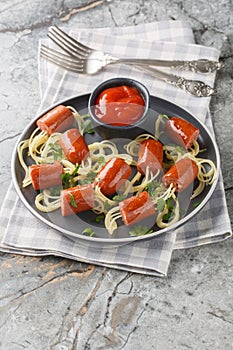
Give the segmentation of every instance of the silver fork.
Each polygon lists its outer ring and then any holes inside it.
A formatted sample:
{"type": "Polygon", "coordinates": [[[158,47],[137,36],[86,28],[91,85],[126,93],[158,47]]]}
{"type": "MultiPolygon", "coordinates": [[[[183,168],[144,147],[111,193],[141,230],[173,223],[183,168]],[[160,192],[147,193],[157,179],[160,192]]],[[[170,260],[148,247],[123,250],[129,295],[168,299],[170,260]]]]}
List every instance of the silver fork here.
{"type": "MultiPolygon", "coordinates": [[[[135,67],[146,72],[156,78],[164,81],[182,89],[194,96],[199,97],[208,97],[216,93],[216,90],[201,81],[184,79],[185,78],[163,72],[151,67],[149,68],[142,66],[137,66],[135,67]]],[[[42,45],[40,49],[40,55],[48,60],[53,63],[63,68],[76,73],[82,74],[84,73],[83,68],[83,64],[80,60],[68,55],[64,54],[53,49],[49,48],[44,45],[42,45]]]]}
{"type": "Polygon", "coordinates": [[[173,61],[152,59],[143,59],[121,58],[115,57],[107,53],[97,50],[91,48],[79,42],[56,26],[50,26],[48,33],[48,37],[52,40],[66,52],[70,55],[79,58],[80,62],[83,66],[83,73],[92,74],[98,72],[102,68],[110,64],[114,64],[123,63],[137,65],[168,67],[172,68],[189,70],[200,73],[210,73],[220,69],[223,65],[223,63],[216,61],[210,61],[206,59],[202,59],[190,61],[181,61],[177,60],[173,61]]]}
{"type": "MultiPolygon", "coordinates": [[[[55,26],[49,28],[48,37],[70,55],[66,55],[52,49],[47,48],[43,45],[40,52],[41,56],[58,65],[66,69],[82,74],[93,74],[97,71],[89,70],[92,65],[92,59],[96,61],[101,61],[101,57],[106,56],[112,57],[112,56],[88,47],[78,42],[60,29],[55,26]]],[[[135,65],[135,60],[133,60],[136,68],[144,71],[156,78],[178,87],[195,96],[200,97],[208,97],[216,93],[216,90],[203,82],[198,80],[189,80],[179,76],[163,72],[150,66],[140,65],[139,64],[135,65]]],[[[117,58],[117,63],[122,63],[122,60],[117,58]]],[[[104,65],[103,64],[97,69],[100,70],[104,65]]],[[[145,61],[149,60],[142,60],[145,61]]]]}

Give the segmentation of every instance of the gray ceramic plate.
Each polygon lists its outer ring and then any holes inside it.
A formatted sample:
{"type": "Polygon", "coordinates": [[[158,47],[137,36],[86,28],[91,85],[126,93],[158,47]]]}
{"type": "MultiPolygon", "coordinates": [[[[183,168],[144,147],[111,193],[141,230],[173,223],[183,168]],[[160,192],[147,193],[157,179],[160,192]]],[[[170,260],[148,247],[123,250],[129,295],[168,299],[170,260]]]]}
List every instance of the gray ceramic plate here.
{"type": "MultiPolygon", "coordinates": [[[[35,206],[34,201],[37,192],[30,186],[22,188],[22,180],[24,176],[24,172],[19,162],[17,154],[17,144],[12,156],[12,176],[14,185],[20,198],[28,210],[44,223],[73,239],[82,239],[84,243],[88,241],[94,244],[108,244],[115,245],[127,243],[137,240],[150,239],[158,235],[175,229],[186,222],[191,218],[199,211],[200,211],[210,198],[216,186],[216,181],[210,186],[206,186],[205,190],[194,200],[189,200],[191,191],[179,199],[184,209],[181,220],[168,228],[160,229],[155,226],[153,228],[154,232],[150,235],[135,237],[129,236],[128,229],[125,225],[120,224],[119,229],[114,236],[110,236],[105,228],[103,223],[96,223],[94,214],[90,211],[85,212],[78,215],[67,217],[62,217],[59,209],[49,214],[40,212],[35,206]],[[96,232],[93,237],[84,236],[81,232],[87,227],[92,227],[96,232]]],[[[187,111],[180,107],[168,101],[152,96],[151,97],[150,109],[152,113],[150,116],[152,124],[154,125],[154,120],[157,115],[161,113],[171,116],[180,116],[193,124],[200,129],[200,135],[198,141],[201,148],[207,150],[201,154],[201,157],[211,159],[215,164],[219,174],[220,163],[218,149],[215,142],[206,127],[192,115],[187,111]]],[[[88,94],[69,99],[61,102],[55,105],[62,104],[72,106],[78,110],[80,114],[86,114],[87,110],[88,100],[90,95],[88,94]]],[[[19,138],[18,143],[23,140],[28,139],[32,132],[36,127],[36,120],[41,117],[39,116],[30,123],[19,138]]],[[[96,134],[86,136],[87,143],[101,140],[101,138],[96,134]]],[[[25,154],[27,163],[30,165],[31,161],[25,154]]],[[[53,106],[42,113],[41,116],[54,107],[53,106]]]]}

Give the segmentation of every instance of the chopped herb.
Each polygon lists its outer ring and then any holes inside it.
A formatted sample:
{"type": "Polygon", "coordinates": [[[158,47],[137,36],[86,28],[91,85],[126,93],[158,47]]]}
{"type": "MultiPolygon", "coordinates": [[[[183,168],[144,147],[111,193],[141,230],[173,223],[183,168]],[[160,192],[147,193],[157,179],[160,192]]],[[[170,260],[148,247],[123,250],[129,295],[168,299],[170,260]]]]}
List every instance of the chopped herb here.
{"type": "Polygon", "coordinates": [[[168,213],[163,216],[163,221],[168,222],[172,220],[174,216],[174,212],[170,211],[168,213]]]}
{"type": "Polygon", "coordinates": [[[173,117],[169,116],[168,116],[164,114],[161,114],[158,116],[162,118],[166,120],[164,121],[166,121],[171,118],[173,117]]]}
{"type": "Polygon", "coordinates": [[[71,174],[73,177],[77,175],[80,165],[77,165],[74,170],[72,174],[71,174]]]}
{"type": "Polygon", "coordinates": [[[168,211],[163,217],[163,221],[167,222],[171,221],[174,216],[174,206],[172,204],[173,201],[171,197],[167,199],[166,204],[166,208],[167,206],[168,211]]]}
{"type": "Polygon", "coordinates": [[[64,173],[63,172],[62,177],[63,188],[66,189],[70,187],[70,174],[68,173],[64,173]]]}
{"type": "Polygon", "coordinates": [[[94,236],[95,232],[92,228],[88,227],[86,228],[82,231],[83,236],[84,235],[89,236],[91,237],[94,236]]]}
{"type": "Polygon", "coordinates": [[[115,201],[121,202],[122,201],[126,199],[128,197],[125,195],[115,195],[112,199],[115,201]]]}
{"type": "Polygon", "coordinates": [[[104,204],[104,210],[108,211],[111,207],[107,201],[105,201],[104,204]]]}
{"type": "Polygon", "coordinates": [[[72,187],[76,186],[75,185],[75,183],[73,179],[72,178],[71,174],[67,173],[63,173],[65,174],[62,174],[62,178],[63,188],[66,189],[72,187]]]}
{"type": "Polygon", "coordinates": [[[70,201],[71,206],[75,208],[79,207],[78,206],[74,198],[73,194],[69,193],[70,201]]]}
{"type": "Polygon", "coordinates": [[[89,118],[90,116],[90,114],[88,113],[84,114],[80,117],[84,119],[86,118],[89,118]]]}
{"type": "Polygon", "coordinates": [[[159,212],[162,212],[163,211],[165,206],[165,202],[163,198],[159,198],[157,202],[157,208],[159,212]]]}
{"type": "Polygon", "coordinates": [[[49,146],[52,153],[52,155],[55,161],[56,160],[61,160],[63,155],[63,153],[62,149],[59,144],[56,143],[52,144],[54,143],[49,143],[49,146]]]}
{"type": "Polygon", "coordinates": [[[185,154],[187,151],[183,148],[180,146],[175,146],[175,150],[180,153],[183,154],[185,154]]]}
{"type": "Polygon", "coordinates": [[[153,231],[152,229],[148,229],[148,228],[149,227],[140,225],[137,225],[133,226],[129,232],[130,236],[142,236],[152,233],[153,231]]]}
{"type": "Polygon", "coordinates": [[[81,115],[77,112],[79,111],[75,111],[74,114],[74,116],[77,122],[79,127],[82,134],[89,133],[89,134],[94,133],[94,132],[91,121],[89,113],[81,115]]]}
{"type": "Polygon", "coordinates": [[[91,120],[89,119],[87,119],[83,121],[82,125],[83,129],[83,133],[86,133],[90,134],[94,133],[94,131],[91,120]]]}
{"type": "Polygon", "coordinates": [[[92,183],[94,181],[97,174],[97,172],[91,171],[87,173],[85,180],[82,181],[83,184],[92,183]]]}
{"type": "Polygon", "coordinates": [[[74,181],[74,177],[77,175],[79,167],[79,165],[77,165],[72,173],[73,174],[68,173],[64,173],[62,174],[62,178],[63,188],[65,189],[76,186],[76,182],[74,181]]]}
{"type": "Polygon", "coordinates": [[[104,156],[100,156],[98,159],[98,164],[102,165],[103,164],[105,163],[105,157],[104,156]]]}
{"type": "Polygon", "coordinates": [[[56,186],[49,188],[50,194],[52,196],[59,196],[62,189],[62,187],[60,186],[56,186]]]}
{"type": "Polygon", "coordinates": [[[104,214],[100,214],[96,216],[96,217],[93,221],[97,222],[95,223],[99,223],[103,222],[103,221],[105,217],[105,215],[104,214]]]}
{"type": "Polygon", "coordinates": [[[173,210],[174,208],[172,205],[172,197],[169,197],[166,202],[166,203],[168,210],[173,210]]]}
{"type": "Polygon", "coordinates": [[[197,202],[193,204],[194,209],[195,208],[198,207],[201,203],[202,202],[197,202]]]}
{"type": "Polygon", "coordinates": [[[147,189],[148,193],[152,199],[155,199],[157,192],[157,190],[160,185],[157,181],[155,181],[148,183],[148,184],[145,189],[146,191],[147,189]]]}

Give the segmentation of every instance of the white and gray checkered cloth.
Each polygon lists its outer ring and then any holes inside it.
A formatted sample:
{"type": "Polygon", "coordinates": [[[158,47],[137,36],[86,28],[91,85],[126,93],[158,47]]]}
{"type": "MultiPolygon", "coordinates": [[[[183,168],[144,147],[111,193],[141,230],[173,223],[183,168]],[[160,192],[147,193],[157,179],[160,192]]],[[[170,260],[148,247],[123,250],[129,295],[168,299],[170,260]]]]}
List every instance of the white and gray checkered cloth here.
{"type": "MultiPolygon", "coordinates": [[[[173,249],[182,249],[222,241],[232,235],[230,223],[225,198],[221,174],[219,181],[212,197],[202,210],[182,227],[174,231],[146,241],[141,241],[116,247],[98,246],[89,245],[78,238],[75,242],[36,219],[24,206],[19,199],[11,184],[0,212],[0,250],[5,252],[39,256],[46,255],[54,255],[94,264],[130,271],[158,276],[166,276],[173,249]]],[[[163,21],[129,27],[115,28],[83,29],[79,31],[72,28],[71,34],[83,43],[92,47],[112,54],[119,57],[132,57],[166,59],[181,59],[187,60],[203,58],[218,59],[220,54],[216,49],[195,44],[192,31],[188,23],[181,21],[163,21]]],[[[179,89],[153,78],[146,74],[126,65],[113,65],[93,76],[79,75],[65,71],[39,58],[39,76],[42,101],[39,110],[39,112],[59,101],[78,95],[89,93],[102,81],[113,77],[122,76],[131,77],[141,81],[148,87],[150,94],[170,101],[188,110],[208,125],[212,131],[211,119],[208,110],[210,98],[196,98],[179,89]]],[[[181,72],[187,78],[203,80],[209,85],[214,86],[215,74],[201,75],[191,72],[181,72]]],[[[48,39],[43,39],[42,42],[52,46],[48,39]]]]}

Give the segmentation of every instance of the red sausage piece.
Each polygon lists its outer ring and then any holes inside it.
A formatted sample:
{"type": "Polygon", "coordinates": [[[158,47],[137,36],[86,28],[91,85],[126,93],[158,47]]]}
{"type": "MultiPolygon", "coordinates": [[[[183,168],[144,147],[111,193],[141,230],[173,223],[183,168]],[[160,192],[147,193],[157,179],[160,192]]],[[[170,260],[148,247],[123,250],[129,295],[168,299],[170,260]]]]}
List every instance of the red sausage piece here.
{"type": "Polygon", "coordinates": [[[181,118],[177,117],[171,117],[165,124],[165,131],[171,138],[174,142],[183,147],[186,149],[190,148],[193,144],[193,143],[198,137],[200,133],[200,130],[192,124],[185,120],[181,118]]]}
{"type": "Polygon", "coordinates": [[[89,150],[87,145],[83,137],[78,130],[73,128],[68,130],[63,134],[62,133],[61,137],[59,141],[61,147],[66,157],[70,162],[79,164],[84,160],[85,160],[89,153],[89,150]]]}
{"type": "Polygon", "coordinates": [[[102,193],[106,195],[113,195],[122,184],[127,180],[132,173],[131,167],[122,159],[113,157],[115,158],[110,159],[102,168],[97,175],[94,182],[94,186],[98,185],[100,188],[102,193]]]}
{"type": "Polygon", "coordinates": [[[183,191],[194,181],[198,174],[198,167],[194,161],[188,158],[183,158],[172,166],[164,175],[162,179],[163,184],[168,188],[172,183],[174,187],[175,187],[177,192],[181,192],[183,191]]]}
{"type": "Polygon", "coordinates": [[[59,185],[62,185],[62,174],[64,170],[60,162],[56,161],[52,164],[37,164],[29,166],[29,172],[32,183],[34,189],[37,190],[43,189],[59,185]]]}
{"type": "Polygon", "coordinates": [[[56,132],[61,132],[71,127],[74,122],[74,117],[70,109],[62,105],[59,105],[47,113],[38,120],[37,121],[37,125],[41,130],[46,132],[49,136],[53,133],[56,132]]]}
{"type": "Polygon", "coordinates": [[[149,140],[145,140],[140,144],[139,151],[137,166],[138,171],[142,174],[145,175],[146,172],[146,168],[149,167],[149,170],[154,174],[156,174],[158,170],[162,170],[163,152],[163,148],[162,144],[158,141],[151,139],[147,139],[149,140]]]}
{"type": "Polygon", "coordinates": [[[93,208],[94,206],[94,192],[91,184],[87,184],[83,185],[79,185],[75,187],[67,189],[61,191],[61,210],[62,216],[67,216],[85,211],[86,211],[93,208]]]}
{"type": "Polygon", "coordinates": [[[134,196],[130,197],[119,203],[120,211],[123,220],[125,224],[125,225],[130,226],[128,225],[134,224],[141,221],[142,220],[155,215],[155,209],[152,201],[148,193],[148,192],[145,191],[140,193],[139,192],[138,196],[134,196]]]}

